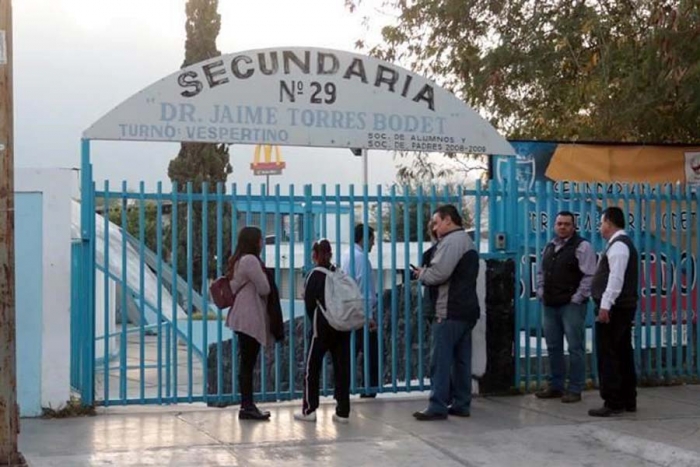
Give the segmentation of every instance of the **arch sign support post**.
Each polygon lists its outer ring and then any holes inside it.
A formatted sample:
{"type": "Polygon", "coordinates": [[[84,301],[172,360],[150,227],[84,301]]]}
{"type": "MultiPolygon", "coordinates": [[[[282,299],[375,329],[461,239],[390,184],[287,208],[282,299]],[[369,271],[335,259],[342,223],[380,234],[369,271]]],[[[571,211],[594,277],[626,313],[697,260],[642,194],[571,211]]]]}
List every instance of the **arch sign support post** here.
{"type": "MultiPolygon", "coordinates": [[[[90,140],[189,142],[345,148],[372,150],[431,152],[450,152],[493,155],[514,155],[514,149],[491,125],[461,100],[420,75],[376,58],[330,49],[298,47],[281,47],[248,51],[220,56],[189,66],[159,80],[126,100],[98,120],[83,133],[81,171],[83,262],[88,293],[84,324],[94,337],[94,224],[90,140]]],[[[83,375],[88,402],[92,403],[92,366],[87,364],[83,375]]],[[[94,361],[94,338],[86,339],[85,354],[88,362],[94,361]]]]}

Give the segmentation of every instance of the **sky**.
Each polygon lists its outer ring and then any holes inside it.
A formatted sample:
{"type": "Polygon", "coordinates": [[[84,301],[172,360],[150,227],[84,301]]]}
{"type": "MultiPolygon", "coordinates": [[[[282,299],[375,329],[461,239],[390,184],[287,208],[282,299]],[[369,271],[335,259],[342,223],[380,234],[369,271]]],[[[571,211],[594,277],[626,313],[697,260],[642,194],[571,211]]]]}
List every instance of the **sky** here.
{"type": "MultiPolygon", "coordinates": [[[[83,131],[112,108],[155,81],[178,70],[183,60],[185,35],[185,0],[20,0],[13,2],[14,54],[15,167],[80,167],[80,138],[83,131]]],[[[362,27],[360,15],[373,11],[349,14],[342,0],[220,0],[219,6],[222,22],[217,48],[223,53],[275,46],[311,46],[353,51],[356,39],[378,40],[362,27]]],[[[167,143],[95,142],[92,153],[96,183],[100,184],[107,178],[113,187],[126,179],[131,189],[143,180],[150,189],[160,180],[166,188],[170,184],[167,174],[168,163],[177,153],[180,145],[167,143]]],[[[362,160],[344,149],[290,148],[281,149],[287,168],[282,176],[271,177],[271,183],[360,184],[362,175],[362,160]]],[[[254,146],[231,146],[230,153],[234,171],[228,183],[264,183],[265,177],[254,177],[249,167],[253,157],[254,146]]],[[[372,151],[369,158],[369,185],[387,185],[395,181],[395,164],[392,153],[372,151]]]]}

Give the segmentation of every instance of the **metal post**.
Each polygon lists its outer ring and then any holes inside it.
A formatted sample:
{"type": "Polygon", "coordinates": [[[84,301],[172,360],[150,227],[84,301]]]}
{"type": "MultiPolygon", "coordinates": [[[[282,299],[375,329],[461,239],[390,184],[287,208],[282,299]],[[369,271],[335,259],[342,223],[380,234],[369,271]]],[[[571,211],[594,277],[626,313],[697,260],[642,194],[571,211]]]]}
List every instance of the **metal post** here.
{"type": "Polygon", "coordinates": [[[0,466],[26,466],[25,460],[18,450],[19,412],[17,401],[16,374],[16,360],[15,285],[14,230],[14,179],[13,156],[13,101],[12,78],[12,17],[11,0],[0,0],[0,272],[0,466]]]}
{"type": "Polygon", "coordinates": [[[363,186],[367,186],[368,184],[368,150],[366,149],[362,149],[363,171],[363,186]]]}
{"type": "Polygon", "coordinates": [[[95,215],[93,189],[93,177],[90,159],[90,140],[84,139],[81,142],[81,227],[83,286],[84,293],[81,320],[80,344],[82,363],[81,374],[82,380],[81,401],[84,406],[92,406],[94,402],[95,321],[95,315],[94,290],[95,282],[94,243],[95,215]]]}

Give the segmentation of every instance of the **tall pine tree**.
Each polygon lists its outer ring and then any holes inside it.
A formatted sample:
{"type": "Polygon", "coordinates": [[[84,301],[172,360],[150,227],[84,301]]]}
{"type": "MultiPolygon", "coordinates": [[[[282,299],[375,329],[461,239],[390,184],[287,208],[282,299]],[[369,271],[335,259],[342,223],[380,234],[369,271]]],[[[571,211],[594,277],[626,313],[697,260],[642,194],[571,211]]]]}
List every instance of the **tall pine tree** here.
{"type": "MultiPolygon", "coordinates": [[[[210,143],[182,143],[179,153],[169,164],[168,175],[171,180],[177,183],[177,190],[182,193],[187,192],[187,183],[192,182],[192,192],[198,193],[202,191],[202,183],[208,183],[210,192],[215,192],[218,183],[225,184],[228,176],[232,171],[227,145],[210,143]]],[[[185,58],[181,68],[222,55],[215,44],[220,30],[221,18],[218,12],[218,0],[188,0],[186,6],[186,29],[185,58]]],[[[202,289],[202,265],[205,259],[208,263],[208,278],[216,274],[216,235],[217,231],[215,206],[210,203],[208,211],[208,254],[202,254],[202,204],[196,201],[193,205],[192,228],[192,286],[198,290],[202,289]]],[[[178,211],[178,271],[184,278],[187,270],[187,205],[182,205],[178,211]]],[[[224,242],[231,236],[227,228],[223,236],[224,242]]],[[[224,222],[225,227],[231,222],[224,222]]],[[[227,212],[224,217],[229,217],[227,212]]]]}

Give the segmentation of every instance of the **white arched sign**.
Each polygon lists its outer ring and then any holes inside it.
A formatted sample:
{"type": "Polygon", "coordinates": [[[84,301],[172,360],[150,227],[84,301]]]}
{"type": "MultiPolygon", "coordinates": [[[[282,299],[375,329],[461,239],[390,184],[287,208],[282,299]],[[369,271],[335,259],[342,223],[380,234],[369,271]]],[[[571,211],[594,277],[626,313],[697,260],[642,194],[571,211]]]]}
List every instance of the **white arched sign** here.
{"type": "Polygon", "coordinates": [[[489,123],[452,94],[417,74],[378,59],[341,51],[312,48],[272,48],[224,55],[190,66],[164,78],[131,97],[100,119],[84,132],[83,139],[258,144],[262,143],[292,146],[334,147],[412,151],[512,155],[513,148],[489,123]]]}

